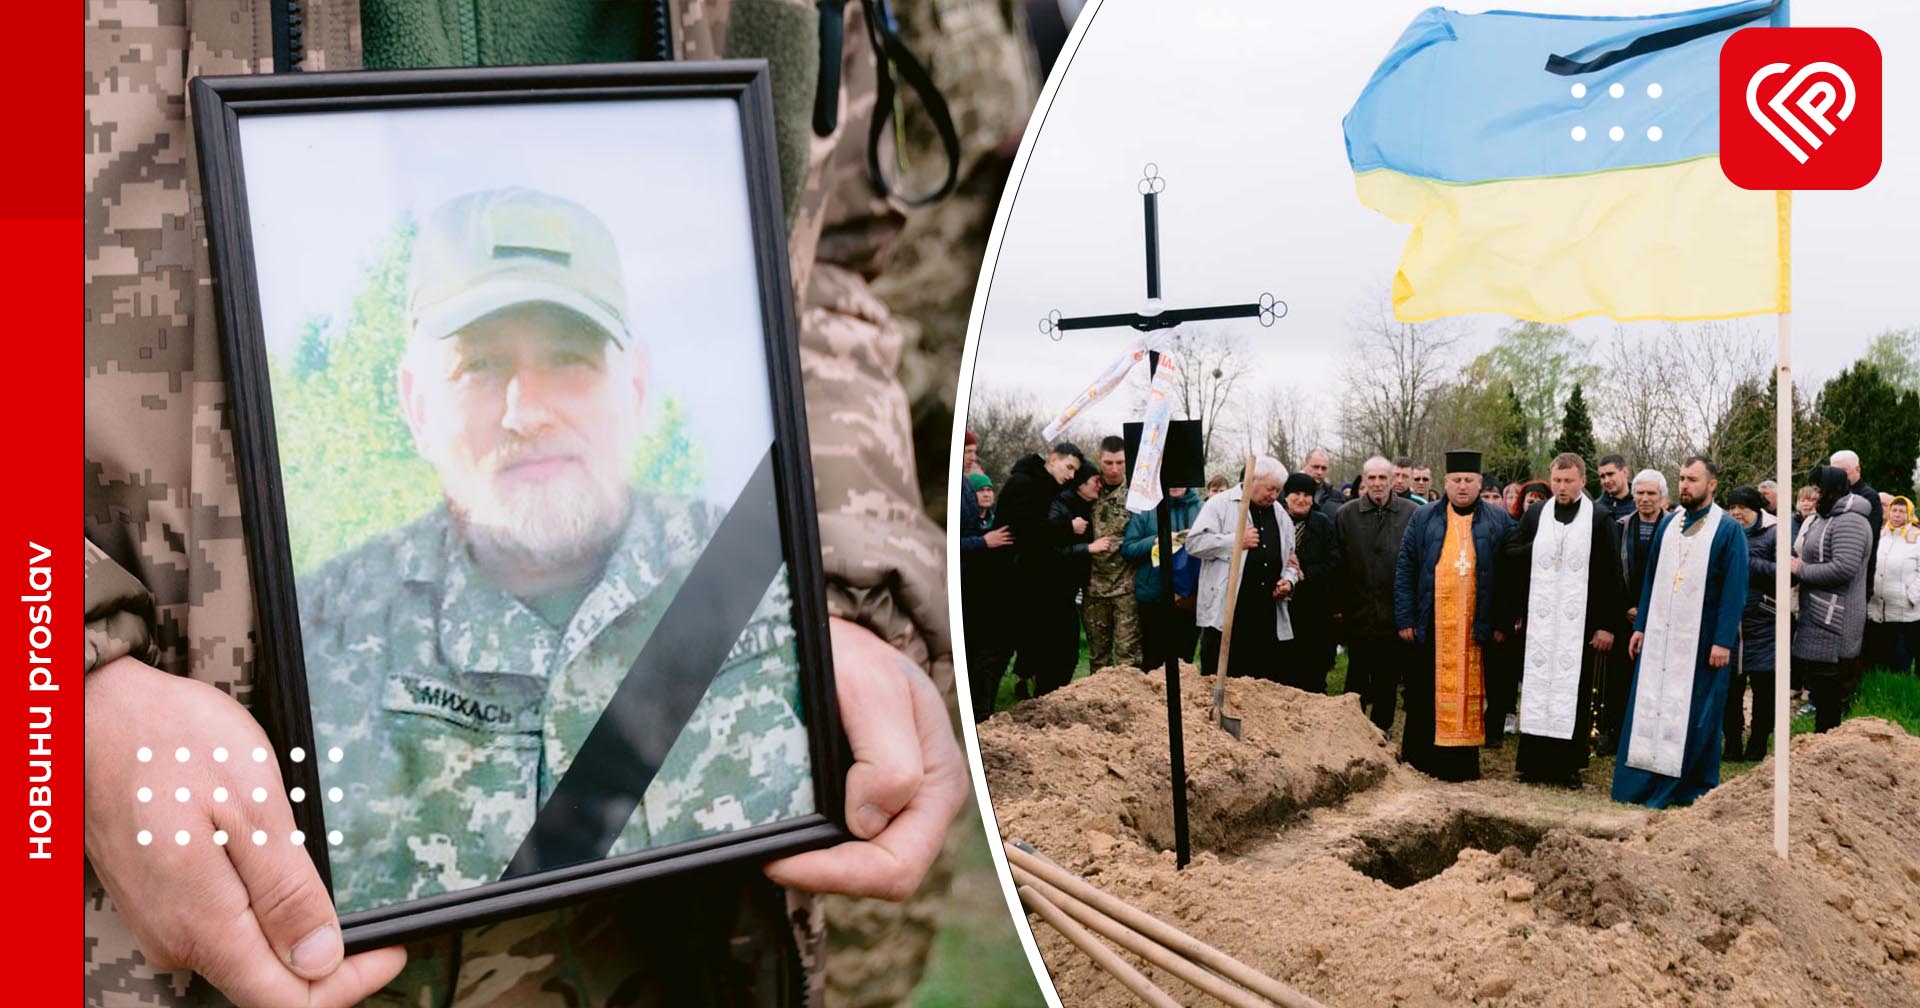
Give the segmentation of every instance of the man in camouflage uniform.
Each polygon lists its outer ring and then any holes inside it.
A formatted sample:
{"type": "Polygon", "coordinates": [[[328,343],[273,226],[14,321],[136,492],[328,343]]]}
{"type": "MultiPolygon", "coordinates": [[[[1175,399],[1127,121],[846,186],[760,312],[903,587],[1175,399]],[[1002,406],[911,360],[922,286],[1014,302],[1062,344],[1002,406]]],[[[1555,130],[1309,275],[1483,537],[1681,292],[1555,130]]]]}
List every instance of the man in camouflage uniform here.
{"type": "MultiPolygon", "coordinates": [[[[1083,609],[1088,642],[1090,671],[1111,666],[1141,666],[1139,625],[1134,596],[1135,567],[1116,549],[1093,556],[1083,609]]],[[[1098,460],[1105,489],[1093,506],[1091,535],[1095,538],[1109,538],[1115,543],[1124,542],[1126,526],[1132,517],[1126,506],[1127,492],[1125,443],[1120,437],[1108,435],[1100,444],[1098,460]]]]}
{"type": "MultiPolygon", "coordinates": [[[[323,767],[323,785],[340,785],[343,798],[328,805],[335,902],[352,911],[484,884],[500,876],[711,538],[725,512],[697,499],[640,492],[629,486],[648,375],[640,335],[629,331],[617,244],[602,222],[573,202],[517,188],[465,194],[431,211],[412,250],[400,386],[413,440],[438,473],[446,502],[429,514],[332,559],[301,580],[298,597],[316,745],[342,763],[323,767]]],[[[796,817],[813,812],[807,738],[784,567],[664,759],[609,856],[796,817]]],[[[773,508],[772,499],[741,500],[737,508],[773,508]]]]}
{"type": "MultiPolygon", "coordinates": [[[[134,730],[159,746],[190,736],[239,749],[265,739],[242,706],[252,698],[256,627],[233,465],[230,403],[222,372],[183,94],[194,74],[271,72],[272,9],[256,0],[102,0],[88,9],[87,139],[88,221],[87,295],[88,999],[103,1006],[224,1002],[218,991],[183,966],[218,975],[236,998],[251,1003],[354,1004],[399,968],[394,953],[364,953],[341,961],[330,905],[302,851],[289,844],[231,846],[205,878],[207,844],[145,851],[124,831],[134,730]],[[209,920],[204,898],[218,898],[219,921],[244,922],[245,931],[180,939],[209,920]]],[[[867,68],[840,90],[838,131],[810,141],[805,130],[817,68],[808,63],[815,10],[799,0],[674,0],[673,33],[680,58],[772,57],[806,395],[837,669],[864,670],[897,664],[916,671],[879,679],[842,676],[841,708],[850,721],[869,708],[885,721],[874,737],[919,733],[952,685],[940,533],[919,513],[905,399],[896,380],[900,336],[857,272],[826,269],[825,236],[860,224],[874,200],[852,187],[873,106],[872,54],[855,10],[848,10],[846,65],[867,68]]],[[[801,969],[814,1004],[824,989],[822,908],[800,888],[902,899],[912,892],[965,789],[950,741],[921,751],[921,773],[887,773],[888,797],[849,816],[855,832],[873,840],[777,862],[767,869],[786,893],[748,875],[701,878],[697,889],[600,900],[412,943],[405,970],[375,997],[380,1004],[782,1003],[801,969]]],[[[357,0],[302,2],[292,48],[306,71],[360,67],[363,23],[357,0]]],[[[484,42],[521,41],[512,52],[478,51],[472,62],[567,62],[579,54],[539,48],[554,37],[496,20],[484,42]]],[[[368,26],[424,33],[441,26],[435,5],[384,2],[368,26]]],[[[258,778],[274,796],[245,813],[271,829],[291,828],[276,767],[258,778]]]]}

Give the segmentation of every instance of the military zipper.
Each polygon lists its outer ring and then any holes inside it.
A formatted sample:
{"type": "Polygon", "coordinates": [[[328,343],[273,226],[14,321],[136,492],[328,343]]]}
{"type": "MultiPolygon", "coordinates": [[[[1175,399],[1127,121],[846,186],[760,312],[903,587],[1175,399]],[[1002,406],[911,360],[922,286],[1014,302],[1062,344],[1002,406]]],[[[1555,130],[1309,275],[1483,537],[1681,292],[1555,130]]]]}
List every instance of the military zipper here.
{"type": "Polygon", "coordinates": [[[477,34],[478,12],[478,0],[461,0],[455,4],[456,12],[456,30],[459,47],[461,66],[477,66],[480,62],[479,46],[477,34]]]}
{"type": "Polygon", "coordinates": [[[272,59],[275,72],[300,72],[304,57],[304,21],[303,6],[300,0],[270,0],[269,4],[272,59]]]}

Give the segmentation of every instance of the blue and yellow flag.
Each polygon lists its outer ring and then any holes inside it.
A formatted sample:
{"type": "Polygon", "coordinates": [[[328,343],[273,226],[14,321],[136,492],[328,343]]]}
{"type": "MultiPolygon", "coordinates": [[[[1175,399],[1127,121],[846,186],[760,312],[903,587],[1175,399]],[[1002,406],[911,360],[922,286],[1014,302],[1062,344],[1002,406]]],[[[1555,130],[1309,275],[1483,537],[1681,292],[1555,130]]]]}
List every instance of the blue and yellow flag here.
{"type": "Polygon", "coordinates": [[[1719,167],[1718,55],[1723,41],[1742,26],[1785,26],[1788,7],[1780,0],[1752,0],[1714,8],[1640,17],[1582,17],[1503,12],[1465,15],[1436,7],[1419,14],[1375,73],[1343,122],[1361,203],[1412,227],[1391,289],[1396,317],[1406,322],[1472,312],[1495,312],[1547,323],[1603,314],[1618,319],[1696,320],[1788,311],[1788,193],[1739,189],[1719,167]]]}

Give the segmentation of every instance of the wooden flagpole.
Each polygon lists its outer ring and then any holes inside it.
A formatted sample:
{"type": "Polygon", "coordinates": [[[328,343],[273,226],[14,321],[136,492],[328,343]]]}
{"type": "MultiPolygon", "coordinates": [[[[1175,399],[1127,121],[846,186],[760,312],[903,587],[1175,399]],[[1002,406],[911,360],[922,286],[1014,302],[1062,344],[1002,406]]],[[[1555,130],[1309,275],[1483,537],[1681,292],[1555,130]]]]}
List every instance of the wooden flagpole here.
{"type": "Polygon", "coordinates": [[[1775,679],[1774,700],[1775,765],[1774,770],[1774,845],[1779,858],[1788,860],[1788,802],[1790,738],[1791,592],[1792,526],[1790,521],[1791,505],[1796,496],[1792,465],[1793,389],[1791,362],[1790,313],[1782,312],[1778,316],[1776,391],[1776,558],[1774,650],[1775,679]]]}

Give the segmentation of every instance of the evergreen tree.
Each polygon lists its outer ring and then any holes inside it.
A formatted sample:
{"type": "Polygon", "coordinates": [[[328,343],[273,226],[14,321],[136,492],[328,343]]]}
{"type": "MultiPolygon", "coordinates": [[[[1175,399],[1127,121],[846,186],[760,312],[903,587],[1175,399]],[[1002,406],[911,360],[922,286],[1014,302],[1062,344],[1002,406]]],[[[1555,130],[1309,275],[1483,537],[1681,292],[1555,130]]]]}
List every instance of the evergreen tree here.
{"type": "Polygon", "coordinates": [[[1920,415],[1920,394],[1899,389],[1886,379],[1880,367],[1862,360],[1824,384],[1815,405],[1829,435],[1823,450],[1849,449],[1858,453],[1862,462],[1862,478],[1876,489],[1910,497],[1913,491],[1916,460],[1920,460],[1920,427],[1912,419],[1920,415]]]}
{"type": "Polygon", "coordinates": [[[1498,474],[1507,482],[1524,481],[1530,478],[1532,469],[1528,418],[1524,404],[1511,382],[1506,385],[1506,407],[1496,430],[1495,447],[1488,457],[1488,470],[1498,474]]]}
{"type": "MultiPolygon", "coordinates": [[[[1775,452],[1777,442],[1775,397],[1778,375],[1774,375],[1763,386],[1757,381],[1744,382],[1735,392],[1729,409],[1709,438],[1708,452],[1721,467],[1720,485],[1723,495],[1738,485],[1754,485],[1777,476],[1775,452]]],[[[1810,409],[1805,395],[1796,392],[1793,405],[1794,454],[1791,487],[1803,486],[1814,459],[1818,458],[1828,438],[1821,420],[1810,409]]]]}
{"type": "Polygon", "coordinates": [[[1590,414],[1583,393],[1582,385],[1576,381],[1566,402],[1559,435],[1555,440],[1553,448],[1555,454],[1572,453],[1583,459],[1587,467],[1587,493],[1597,498],[1600,492],[1596,462],[1598,451],[1590,414]]]}

